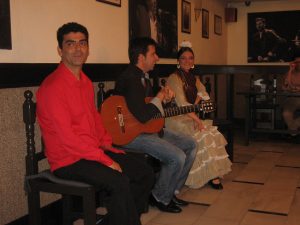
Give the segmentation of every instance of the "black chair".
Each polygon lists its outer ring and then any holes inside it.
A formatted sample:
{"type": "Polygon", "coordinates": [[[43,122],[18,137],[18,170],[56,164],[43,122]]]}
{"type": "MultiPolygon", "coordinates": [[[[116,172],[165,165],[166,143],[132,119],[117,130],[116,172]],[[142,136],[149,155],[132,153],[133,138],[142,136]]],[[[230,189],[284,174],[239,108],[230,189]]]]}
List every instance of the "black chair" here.
{"type": "Polygon", "coordinates": [[[23,106],[23,120],[25,124],[27,152],[26,159],[25,191],[26,191],[28,199],[28,203],[29,225],[41,225],[42,222],[40,209],[40,192],[55,193],[62,195],[63,211],[63,216],[62,220],[63,225],[68,225],[72,224],[73,220],[80,217],[83,217],[85,225],[94,225],[100,223],[103,217],[96,215],[96,191],[95,187],[85,183],[72,181],[58,178],[49,170],[39,171],[39,162],[45,158],[43,143],[40,151],[36,153],[35,140],[36,105],[37,104],[32,101],[33,93],[28,90],[24,92],[25,100],[23,106]],[[74,212],[73,208],[73,196],[80,197],[82,198],[83,207],[82,205],[83,212],[74,212]]]}

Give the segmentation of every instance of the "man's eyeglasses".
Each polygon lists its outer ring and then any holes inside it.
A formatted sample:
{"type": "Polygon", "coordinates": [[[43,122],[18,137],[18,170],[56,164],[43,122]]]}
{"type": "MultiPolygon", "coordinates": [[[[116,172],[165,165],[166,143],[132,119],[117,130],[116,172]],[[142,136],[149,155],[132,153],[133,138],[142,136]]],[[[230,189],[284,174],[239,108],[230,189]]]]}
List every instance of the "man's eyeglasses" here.
{"type": "Polygon", "coordinates": [[[67,40],[64,42],[67,47],[70,48],[74,48],[78,46],[81,47],[87,47],[88,45],[88,41],[86,40],[81,40],[77,41],[73,40],[67,40]]]}

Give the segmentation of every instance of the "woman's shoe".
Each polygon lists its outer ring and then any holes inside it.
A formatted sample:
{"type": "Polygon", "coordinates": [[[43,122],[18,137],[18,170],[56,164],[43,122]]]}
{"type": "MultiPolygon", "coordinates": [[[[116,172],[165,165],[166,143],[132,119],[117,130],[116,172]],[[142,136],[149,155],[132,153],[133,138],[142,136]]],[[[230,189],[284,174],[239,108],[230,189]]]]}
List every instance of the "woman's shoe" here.
{"type": "Polygon", "coordinates": [[[209,181],[209,185],[214,189],[218,190],[222,190],[223,188],[223,186],[221,182],[219,180],[219,183],[214,183],[213,181],[217,179],[214,179],[209,181]]]}

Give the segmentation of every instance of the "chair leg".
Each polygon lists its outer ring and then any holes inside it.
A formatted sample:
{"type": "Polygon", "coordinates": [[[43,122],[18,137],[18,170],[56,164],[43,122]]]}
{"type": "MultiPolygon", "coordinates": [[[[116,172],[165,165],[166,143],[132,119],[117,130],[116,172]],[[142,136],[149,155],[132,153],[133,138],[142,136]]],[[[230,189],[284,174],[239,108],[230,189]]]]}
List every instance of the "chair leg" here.
{"type": "Polygon", "coordinates": [[[33,188],[32,187],[30,192],[28,192],[28,206],[29,224],[32,225],[41,225],[41,220],[40,203],[40,193],[37,191],[33,190],[33,188]]]}
{"type": "Polygon", "coordinates": [[[73,220],[72,215],[72,196],[68,195],[64,195],[62,196],[63,208],[63,225],[72,225],[73,220]]]}
{"type": "Polygon", "coordinates": [[[95,191],[93,188],[89,188],[87,192],[83,195],[83,207],[84,221],[84,225],[95,225],[96,223],[96,206],[95,191]]]}

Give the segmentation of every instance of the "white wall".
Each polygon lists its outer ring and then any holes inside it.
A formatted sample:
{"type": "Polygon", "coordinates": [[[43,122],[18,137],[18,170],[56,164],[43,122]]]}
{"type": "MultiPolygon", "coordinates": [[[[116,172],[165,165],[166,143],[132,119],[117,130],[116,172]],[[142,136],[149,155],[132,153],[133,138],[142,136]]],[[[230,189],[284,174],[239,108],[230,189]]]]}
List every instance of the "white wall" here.
{"type": "MultiPolygon", "coordinates": [[[[122,7],[117,7],[92,0],[11,0],[11,19],[12,41],[12,50],[0,50],[0,63],[54,63],[59,61],[56,51],[56,32],[58,27],[67,22],[73,21],[78,22],[84,25],[88,28],[90,35],[90,54],[87,63],[127,63],[128,59],[127,55],[128,39],[128,0],[121,0],[122,7]]],[[[224,25],[224,32],[222,36],[215,35],[213,31],[213,24],[214,12],[224,18],[224,4],[222,0],[203,0],[202,4],[210,13],[210,39],[203,39],[201,36],[201,18],[196,22],[194,18],[194,1],[201,1],[199,0],[190,0],[192,5],[192,30],[191,34],[185,34],[181,33],[181,0],[177,0],[178,4],[178,39],[180,44],[182,40],[191,40],[198,56],[197,63],[206,64],[211,63],[224,64],[226,61],[226,30],[224,25]]],[[[159,63],[176,63],[175,59],[162,59],[159,63]]]]}

